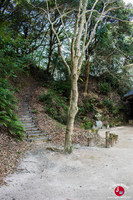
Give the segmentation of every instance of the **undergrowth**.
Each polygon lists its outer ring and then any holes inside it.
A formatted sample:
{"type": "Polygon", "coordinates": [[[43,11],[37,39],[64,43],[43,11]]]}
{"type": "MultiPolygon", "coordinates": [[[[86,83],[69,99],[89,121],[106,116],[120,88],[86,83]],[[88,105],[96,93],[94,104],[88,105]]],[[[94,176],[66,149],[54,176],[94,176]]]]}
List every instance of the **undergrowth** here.
{"type": "Polygon", "coordinates": [[[0,81],[0,124],[3,124],[9,130],[10,134],[19,138],[20,139],[22,139],[24,135],[24,127],[23,129],[22,124],[19,120],[16,114],[15,115],[15,110],[17,109],[16,105],[17,101],[15,100],[13,92],[9,89],[11,87],[8,82],[4,79],[1,78],[0,81]]]}
{"type": "Polygon", "coordinates": [[[60,122],[61,123],[66,124],[67,120],[67,116],[68,108],[66,97],[61,96],[57,94],[58,93],[53,90],[50,90],[50,88],[47,92],[43,92],[43,93],[39,98],[39,100],[43,102],[44,108],[47,114],[48,114],[53,118],[60,122]]]}

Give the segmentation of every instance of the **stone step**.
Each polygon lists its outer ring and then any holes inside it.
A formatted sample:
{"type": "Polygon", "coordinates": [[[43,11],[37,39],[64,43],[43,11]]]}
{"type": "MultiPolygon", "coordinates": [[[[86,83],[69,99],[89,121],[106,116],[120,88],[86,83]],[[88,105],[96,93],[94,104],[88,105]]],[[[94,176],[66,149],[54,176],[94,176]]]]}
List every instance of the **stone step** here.
{"type": "Polygon", "coordinates": [[[19,107],[21,109],[27,108],[26,109],[28,108],[29,110],[29,106],[28,106],[24,104],[19,107]]]}
{"type": "Polygon", "coordinates": [[[35,124],[34,121],[21,121],[23,125],[23,126],[27,126],[35,124]]]}
{"type": "Polygon", "coordinates": [[[28,117],[24,116],[26,117],[20,116],[19,115],[19,119],[22,120],[27,120],[31,119],[30,120],[34,118],[31,116],[26,116],[28,117]]]}
{"type": "Polygon", "coordinates": [[[25,104],[24,104],[19,107],[20,109],[27,108],[29,109],[29,106],[25,104]]]}
{"type": "Polygon", "coordinates": [[[21,108],[20,106],[19,110],[21,111],[25,111],[26,112],[30,110],[28,107],[23,107],[21,108]]]}
{"type": "Polygon", "coordinates": [[[22,110],[29,110],[30,108],[26,106],[23,106],[18,109],[22,110]]]}
{"type": "Polygon", "coordinates": [[[25,106],[29,107],[29,105],[26,101],[22,102],[21,100],[21,104],[20,107],[25,106]]]}
{"type": "Polygon", "coordinates": [[[25,121],[22,123],[26,126],[33,125],[36,123],[33,121],[27,122],[29,121],[25,121]]]}
{"type": "Polygon", "coordinates": [[[32,114],[28,114],[26,115],[21,115],[20,118],[25,119],[32,119],[30,118],[34,119],[36,117],[32,114]]]}
{"type": "Polygon", "coordinates": [[[25,127],[25,130],[28,131],[37,131],[40,130],[36,127],[27,127],[29,128],[25,127]]]}
{"type": "Polygon", "coordinates": [[[29,107],[29,104],[25,101],[21,104],[28,107],[29,107]]]}
{"type": "Polygon", "coordinates": [[[25,140],[31,142],[33,141],[43,140],[47,141],[51,139],[48,137],[40,137],[38,138],[29,138],[25,140]]]}
{"type": "Polygon", "coordinates": [[[20,107],[25,106],[29,107],[29,104],[25,101],[23,102],[21,102],[20,107]]]}
{"type": "Polygon", "coordinates": [[[34,134],[28,134],[28,137],[34,137],[39,136],[48,135],[48,133],[36,133],[34,134]]]}
{"type": "Polygon", "coordinates": [[[36,128],[37,127],[33,122],[32,124],[24,125],[24,128],[36,128]]]}
{"type": "MultiPolygon", "coordinates": [[[[18,116],[19,118],[23,118],[24,114],[25,113],[21,114],[19,112],[18,116]]],[[[26,113],[25,115],[33,116],[31,114],[31,113],[26,113]]]]}
{"type": "Polygon", "coordinates": [[[19,120],[24,124],[30,123],[28,124],[33,123],[34,123],[34,120],[32,119],[28,120],[30,119],[26,120],[21,120],[23,119],[19,120]]]}
{"type": "Polygon", "coordinates": [[[30,111],[26,111],[24,112],[23,110],[18,112],[20,113],[18,114],[19,116],[28,114],[32,114],[31,113],[30,111]]]}
{"type": "Polygon", "coordinates": [[[34,132],[36,128],[37,129],[39,130],[37,126],[35,125],[33,126],[24,126],[24,127],[26,131],[29,131],[32,130],[30,131],[34,130],[34,132]]]}
{"type": "Polygon", "coordinates": [[[31,141],[43,140],[47,141],[50,140],[50,137],[48,137],[48,133],[44,133],[40,130],[39,129],[36,124],[35,122],[35,118],[33,113],[32,112],[32,107],[28,104],[30,97],[29,93],[24,95],[26,96],[22,97],[22,101],[20,102],[20,106],[18,112],[19,119],[23,124],[24,129],[25,127],[25,135],[26,135],[25,137],[27,138],[26,141],[30,141],[33,142],[31,141]]]}
{"type": "Polygon", "coordinates": [[[20,121],[22,122],[24,126],[28,124],[34,124],[34,123],[33,119],[31,122],[31,120],[29,121],[20,121]]]}
{"type": "Polygon", "coordinates": [[[31,116],[30,117],[26,116],[25,117],[21,116],[23,117],[18,118],[24,120],[29,120],[34,118],[31,116]]]}
{"type": "Polygon", "coordinates": [[[32,113],[28,110],[21,110],[20,112],[19,110],[19,115],[28,114],[32,113]]]}
{"type": "Polygon", "coordinates": [[[34,131],[26,131],[26,134],[33,134],[38,133],[38,134],[43,132],[39,130],[37,131],[38,130],[34,131]]]}
{"type": "Polygon", "coordinates": [[[21,115],[23,114],[19,115],[20,118],[29,118],[34,116],[30,113],[29,114],[25,114],[21,115]]]}
{"type": "Polygon", "coordinates": [[[32,116],[31,118],[18,118],[22,121],[28,122],[26,121],[30,120],[33,120],[32,116]]]}

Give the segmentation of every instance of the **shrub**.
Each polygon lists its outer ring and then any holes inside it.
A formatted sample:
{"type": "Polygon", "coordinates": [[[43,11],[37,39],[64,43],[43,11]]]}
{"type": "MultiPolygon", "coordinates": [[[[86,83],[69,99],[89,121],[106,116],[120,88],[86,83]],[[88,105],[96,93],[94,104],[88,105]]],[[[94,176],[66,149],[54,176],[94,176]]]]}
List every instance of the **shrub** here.
{"type": "Polygon", "coordinates": [[[101,74],[100,80],[104,80],[101,82],[106,82],[110,84],[113,89],[115,89],[120,96],[123,97],[123,95],[127,93],[132,87],[133,82],[131,81],[133,80],[129,79],[130,74],[129,73],[128,69],[123,68],[121,72],[121,73],[117,71],[112,71],[111,73],[107,72],[102,75],[101,74]]]}
{"type": "Polygon", "coordinates": [[[81,124],[81,128],[86,129],[91,129],[93,125],[93,122],[89,120],[87,119],[89,118],[84,117],[83,119],[83,123],[81,124]]]}
{"type": "Polygon", "coordinates": [[[22,139],[24,135],[24,127],[23,129],[22,124],[19,120],[16,114],[14,113],[17,107],[16,106],[16,101],[14,97],[13,92],[12,92],[8,89],[9,85],[4,79],[0,79],[0,124],[2,124],[6,127],[7,127],[9,131],[12,135],[16,136],[20,139],[22,139]]]}
{"type": "Polygon", "coordinates": [[[68,98],[69,98],[70,94],[71,85],[70,84],[70,80],[69,82],[67,81],[55,81],[54,84],[54,88],[53,86],[54,90],[55,90],[62,94],[64,96],[68,98]]]}
{"type": "Polygon", "coordinates": [[[104,105],[108,107],[109,111],[113,113],[114,107],[114,105],[112,101],[110,100],[105,100],[103,103],[104,105]]]}
{"type": "Polygon", "coordinates": [[[108,94],[111,90],[111,85],[107,82],[100,82],[99,85],[99,89],[102,94],[108,94]]]}
{"type": "Polygon", "coordinates": [[[95,101],[97,101],[93,98],[91,98],[87,99],[89,98],[84,98],[83,101],[83,105],[81,106],[79,106],[79,108],[77,116],[84,115],[85,115],[90,112],[95,112],[95,101]]]}
{"type": "Polygon", "coordinates": [[[50,104],[52,103],[52,94],[50,92],[46,93],[44,92],[39,98],[39,100],[45,102],[46,105],[47,103],[50,104]]]}
{"type": "Polygon", "coordinates": [[[55,119],[61,123],[66,124],[67,118],[68,107],[66,103],[66,98],[62,97],[58,95],[57,94],[55,91],[49,90],[46,92],[48,93],[44,92],[43,93],[39,98],[39,100],[43,102],[45,111],[47,111],[45,112],[51,116],[51,117],[55,119]]]}

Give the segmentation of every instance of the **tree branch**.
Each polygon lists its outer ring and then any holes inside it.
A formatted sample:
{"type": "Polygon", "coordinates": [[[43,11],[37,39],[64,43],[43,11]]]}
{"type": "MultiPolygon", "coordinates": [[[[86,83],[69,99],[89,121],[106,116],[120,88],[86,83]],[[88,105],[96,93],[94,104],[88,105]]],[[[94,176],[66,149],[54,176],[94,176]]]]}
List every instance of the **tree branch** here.
{"type": "MultiPolygon", "coordinates": [[[[84,52],[85,42],[86,44],[87,35],[88,25],[91,19],[93,12],[93,11],[95,7],[98,2],[98,0],[96,0],[93,5],[92,10],[91,8],[91,12],[87,21],[85,24],[85,30],[83,42],[82,48],[82,52],[84,52]]],[[[80,66],[79,67],[80,69],[80,66]]]]}
{"type": "Polygon", "coordinates": [[[122,22],[127,23],[133,24],[133,21],[123,20],[119,18],[107,15],[103,15],[106,17],[110,18],[115,19],[122,22]]]}
{"type": "MultiPolygon", "coordinates": [[[[75,51],[76,55],[75,54],[76,58],[78,56],[79,58],[80,52],[80,44],[83,31],[84,31],[83,28],[85,24],[86,19],[86,15],[84,15],[86,14],[82,15],[80,23],[77,37],[76,42],[76,47],[75,51]]],[[[81,12],[85,13],[87,7],[88,1],[89,0],[85,0],[84,3],[83,7],[83,11],[81,12]]]]}
{"type": "Polygon", "coordinates": [[[82,5],[82,0],[80,0],[79,5],[78,13],[77,16],[74,30],[74,35],[72,39],[71,50],[72,56],[71,54],[72,60],[73,62],[74,60],[75,53],[75,49],[74,46],[75,48],[76,35],[77,35],[78,25],[80,17],[80,13],[82,5]]]}
{"type": "Polygon", "coordinates": [[[70,77],[71,74],[71,71],[69,66],[65,59],[64,58],[62,54],[61,46],[61,42],[59,36],[54,27],[54,23],[51,21],[50,16],[48,4],[48,3],[46,0],[47,4],[47,9],[48,21],[50,22],[52,30],[54,33],[57,39],[58,43],[59,52],[63,62],[67,69],[70,77]]]}
{"type": "Polygon", "coordinates": [[[60,12],[59,8],[58,8],[56,0],[55,0],[56,8],[57,9],[59,13],[61,18],[60,18],[65,32],[65,34],[67,38],[69,46],[71,46],[70,40],[68,34],[67,34],[65,26],[62,15],[60,12]]]}

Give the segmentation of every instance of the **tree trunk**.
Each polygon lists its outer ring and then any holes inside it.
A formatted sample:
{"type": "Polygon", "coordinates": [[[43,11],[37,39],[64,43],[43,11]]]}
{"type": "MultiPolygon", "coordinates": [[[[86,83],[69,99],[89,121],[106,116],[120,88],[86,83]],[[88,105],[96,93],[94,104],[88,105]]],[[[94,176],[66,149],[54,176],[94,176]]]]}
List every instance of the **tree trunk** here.
{"type": "Polygon", "coordinates": [[[51,28],[50,30],[50,37],[49,50],[48,60],[47,69],[47,73],[49,73],[50,66],[51,62],[52,50],[52,45],[53,45],[52,41],[52,37],[53,33],[51,28]]]}
{"type": "Polygon", "coordinates": [[[88,91],[89,77],[90,70],[91,66],[91,63],[89,61],[90,55],[88,59],[87,58],[86,69],[86,75],[85,73],[86,79],[85,84],[84,95],[86,95],[88,91]]]}
{"type": "Polygon", "coordinates": [[[71,89],[70,104],[68,113],[67,124],[66,130],[65,141],[65,148],[64,146],[65,152],[71,153],[72,151],[72,141],[71,137],[73,133],[74,123],[75,117],[78,111],[78,85],[77,80],[78,82],[78,76],[77,74],[73,74],[71,77],[71,89]]]}

